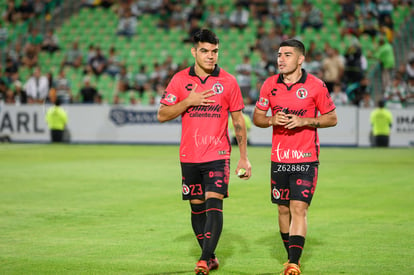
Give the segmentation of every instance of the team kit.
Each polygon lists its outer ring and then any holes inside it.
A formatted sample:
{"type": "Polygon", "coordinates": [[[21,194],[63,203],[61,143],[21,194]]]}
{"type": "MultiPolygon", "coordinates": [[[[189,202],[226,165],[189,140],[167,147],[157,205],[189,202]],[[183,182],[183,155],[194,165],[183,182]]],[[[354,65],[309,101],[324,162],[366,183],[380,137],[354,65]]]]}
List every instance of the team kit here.
{"type": "MultiPolygon", "coordinates": [[[[245,106],[240,88],[235,77],[217,65],[219,39],[213,33],[205,28],[195,33],[191,52],[195,61],[193,65],[176,73],[169,82],[161,99],[157,117],[161,123],[181,117],[181,137],[179,153],[181,169],[182,199],[189,202],[191,213],[191,225],[201,250],[201,255],[194,270],[196,275],[208,275],[210,271],[219,269],[219,262],[215,252],[223,227],[223,200],[229,196],[228,187],[230,176],[230,159],[232,147],[229,135],[229,123],[232,123],[240,155],[234,173],[242,179],[248,180],[252,173],[252,166],[248,160],[246,123],[243,113],[245,106]]],[[[305,48],[302,42],[294,39],[289,39],[282,42],[277,54],[279,73],[268,77],[262,84],[253,115],[253,124],[261,128],[273,127],[272,136],[270,185],[270,198],[272,203],[277,205],[280,236],[288,257],[281,274],[288,275],[301,275],[300,258],[304,247],[307,230],[307,211],[313,198],[317,184],[320,148],[317,128],[334,127],[337,122],[336,109],[325,83],[315,76],[306,72],[301,66],[304,61],[305,48]]]]}

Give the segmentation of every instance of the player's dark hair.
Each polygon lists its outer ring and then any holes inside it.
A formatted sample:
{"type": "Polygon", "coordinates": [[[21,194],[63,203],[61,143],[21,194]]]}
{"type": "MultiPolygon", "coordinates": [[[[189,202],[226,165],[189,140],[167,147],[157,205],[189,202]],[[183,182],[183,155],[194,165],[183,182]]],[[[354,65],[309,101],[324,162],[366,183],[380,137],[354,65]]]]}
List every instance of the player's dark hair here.
{"type": "Polygon", "coordinates": [[[202,42],[202,43],[205,42],[212,44],[217,45],[219,44],[219,40],[215,33],[207,29],[201,29],[195,33],[193,37],[193,42],[195,46],[199,43],[202,42]]]}
{"type": "Polygon", "coordinates": [[[300,41],[295,39],[289,39],[282,42],[281,41],[280,47],[292,47],[298,49],[301,54],[305,55],[305,48],[304,44],[300,41]]]}

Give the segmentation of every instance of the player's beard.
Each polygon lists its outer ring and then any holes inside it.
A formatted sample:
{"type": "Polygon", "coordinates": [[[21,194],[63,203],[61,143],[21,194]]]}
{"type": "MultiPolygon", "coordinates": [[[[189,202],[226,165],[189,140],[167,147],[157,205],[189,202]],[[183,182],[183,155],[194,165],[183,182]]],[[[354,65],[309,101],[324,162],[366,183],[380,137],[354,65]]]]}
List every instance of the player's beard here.
{"type": "Polygon", "coordinates": [[[198,66],[200,70],[201,69],[204,72],[210,74],[214,71],[216,63],[217,62],[197,62],[197,68],[198,66]]]}
{"type": "Polygon", "coordinates": [[[300,68],[298,64],[294,64],[296,65],[288,66],[286,65],[282,68],[279,67],[279,73],[283,74],[284,75],[289,75],[293,74],[299,70],[300,70],[300,68]]]}

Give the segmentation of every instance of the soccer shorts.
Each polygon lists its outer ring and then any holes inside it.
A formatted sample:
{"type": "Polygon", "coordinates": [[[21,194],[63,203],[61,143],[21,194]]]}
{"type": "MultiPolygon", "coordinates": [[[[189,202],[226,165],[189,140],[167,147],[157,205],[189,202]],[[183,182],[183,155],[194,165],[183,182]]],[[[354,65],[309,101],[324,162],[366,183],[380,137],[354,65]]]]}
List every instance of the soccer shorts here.
{"type": "Polygon", "coordinates": [[[215,192],[224,195],[224,197],[228,197],[229,170],[230,168],[230,160],[226,159],[203,163],[181,163],[182,177],[182,196],[183,200],[199,199],[204,200],[206,192],[215,192]]]}
{"type": "Polygon", "coordinates": [[[296,200],[305,202],[310,205],[317,184],[318,168],[318,162],[310,163],[302,163],[292,164],[271,162],[271,197],[272,203],[286,205],[288,205],[290,200],[296,200]]]}

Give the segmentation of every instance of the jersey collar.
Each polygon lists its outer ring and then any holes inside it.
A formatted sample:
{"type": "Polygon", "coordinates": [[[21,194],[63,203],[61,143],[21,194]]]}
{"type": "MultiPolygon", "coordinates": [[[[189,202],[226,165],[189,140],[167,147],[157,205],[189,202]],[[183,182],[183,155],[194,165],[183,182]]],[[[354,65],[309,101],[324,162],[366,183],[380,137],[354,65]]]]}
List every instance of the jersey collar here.
{"type": "MultiPolygon", "coordinates": [[[[220,68],[216,63],[215,68],[212,73],[208,76],[207,77],[206,79],[211,76],[217,77],[219,76],[220,68]]],[[[195,76],[199,77],[196,74],[195,69],[195,65],[194,65],[190,67],[189,74],[191,76],[195,76]]]]}

